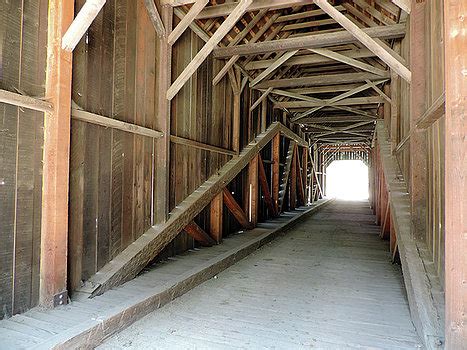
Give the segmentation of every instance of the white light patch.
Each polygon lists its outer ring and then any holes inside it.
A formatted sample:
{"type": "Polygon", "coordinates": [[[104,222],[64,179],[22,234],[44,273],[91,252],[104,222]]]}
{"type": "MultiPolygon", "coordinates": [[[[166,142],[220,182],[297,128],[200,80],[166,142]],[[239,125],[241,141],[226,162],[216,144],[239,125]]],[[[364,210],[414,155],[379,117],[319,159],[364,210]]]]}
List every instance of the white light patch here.
{"type": "Polygon", "coordinates": [[[341,160],[332,162],[328,167],[326,171],[326,196],[346,200],[364,200],[369,198],[369,185],[368,168],[361,160],[341,160]]]}

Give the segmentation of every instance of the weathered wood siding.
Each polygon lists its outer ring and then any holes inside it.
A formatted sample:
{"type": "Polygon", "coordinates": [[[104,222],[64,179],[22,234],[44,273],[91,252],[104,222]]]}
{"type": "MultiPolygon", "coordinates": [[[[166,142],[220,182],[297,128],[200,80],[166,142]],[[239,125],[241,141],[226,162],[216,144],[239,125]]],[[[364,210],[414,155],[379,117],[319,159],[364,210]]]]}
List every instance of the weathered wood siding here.
{"type": "MultiPolygon", "coordinates": [[[[159,172],[153,167],[158,150],[153,148],[153,139],[78,121],[72,121],[70,188],[69,277],[70,290],[75,289],[147,230],[152,223],[153,201],[157,199],[157,189],[152,185],[159,172]]],[[[157,37],[142,1],[115,0],[107,2],[73,53],[73,101],[86,111],[155,129],[157,114],[156,62],[159,50],[157,37]]],[[[232,89],[227,77],[216,86],[212,87],[212,79],[222,67],[222,62],[209,57],[171,102],[171,135],[227,149],[232,149],[232,89]]],[[[170,186],[169,211],[182,201],[232,157],[176,143],[170,143],[170,186]]],[[[173,46],[172,65],[172,82],[179,75],[205,43],[188,29],[173,46]]],[[[184,231],[161,255],[168,256],[191,248],[196,244],[184,231]]],[[[198,224],[207,230],[208,209],[197,218],[198,224]]],[[[224,225],[235,227],[228,213],[224,225]]],[[[76,12],[84,4],[84,0],[76,0],[76,12]]],[[[175,17],[174,26],[179,22],[175,17]]]]}
{"type": "MultiPolygon", "coordinates": [[[[97,271],[143,233],[151,225],[153,190],[153,180],[156,175],[153,168],[153,139],[147,137],[73,120],[71,131],[69,254],[69,285],[72,290],[97,271]]],[[[154,129],[157,91],[155,85],[157,48],[155,31],[149,20],[143,1],[114,0],[108,1],[74,51],[73,64],[73,101],[84,110],[108,117],[154,129]]],[[[76,0],[76,12],[84,5],[85,0],[76,0]]]]}
{"type": "MultiPolygon", "coordinates": [[[[427,243],[432,252],[435,267],[440,277],[440,281],[444,286],[445,226],[444,218],[445,204],[444,194],[445,154],[444,148],[445,120],[444,116],[429,127],[427,131],[428,143],[428,197],[429,201],[427,205],[428,210],[427,214],[428,218],[426,235],[427,243]]],[[[442,2],[432,0],[427,3],[427,15],[426,29],[429,39],[426,45],[426,52],[428,61],[426,99],[426,106],[429,107],[444,93],[445,89],[444,66],[445,68],[444,53],[444,27],[443,6],[442,2]]]]}
{"type": "MultiPolygon", "coordinates": [[[[38,303],[39,293],[39,274],[41,227],[42,159],[44,113],[39,112],[6,104],[0,103],[0,319],[26,310],[38,303]]],[[[6,90],[40,98],[44,96],[47,29],[47,0],[40,0],[27,2],[0,0],[0,89],[6,90]]]]}
{"type": "MultiPolygon", "coordinates": [[[[425,132],[428,146],[426,150],[427,164],[426,172],[427,176],[426,191],[427,195],[426,232],[425,236],[426,242],[432,256],[435,268],[440,277],[440,281],[444,285],[444,172],[444,116],[432,124],[425,132]]],[[[425,92],[425,105],[427,109],[444,93],[444,41],[443,12],[442,3],[434,0],[426,1],[425,36],[425,44],[424,42],[426,65],[425,76],[426,81],[425,92]]],[[[397,97],[400,103],[397,109],[397,134],[395,138],[397,145],[410,133],[410,86],[404,81],[399,78],[397,97]]],[[[400,167],[410,189],[410,155],[408,143],[397,153],[400,167]]],[[[411,34],[410,30],[402,42],[401,54],[408,62],[410,55],[409,43],[411,34]]],[[[417,119],[421,117],[416,115],[417,119]]]]}

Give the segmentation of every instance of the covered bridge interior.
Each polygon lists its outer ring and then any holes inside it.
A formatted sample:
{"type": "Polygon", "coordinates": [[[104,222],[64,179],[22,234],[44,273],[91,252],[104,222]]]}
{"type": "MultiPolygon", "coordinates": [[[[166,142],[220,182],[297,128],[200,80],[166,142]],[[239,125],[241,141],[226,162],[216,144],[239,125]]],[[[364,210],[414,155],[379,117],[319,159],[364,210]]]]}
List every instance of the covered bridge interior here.
{"type": "MultiPolygon", "coordinates": [[[[248,271],[248,266],[235,263],[276,237],[282,236],[261,250],[271,260],[287,254],[287,267],[319,261],[343,252],[349,259],[336,261],[335,270],[321,270],[324,277],[343,270],[349,286],[360,278],[356,268],[363,259],[368,279],[362,286],[348,287],[336,283],[335,293],[361,293],[360,299],[379,298],[378,304],[407,304],[407,313],[388,308],[386,326],[410,324],[414,341],[372,335],[363,323],[348,333],[357,334],[356,344],[324,335],[326,322],[308,332],[324,348],[388,348],[467,349],[467,276],[465,116],[467,97],[467,0],[54,0],[0,2],[0,348],[93,348],[149,313],[164,320],[163,306],[192,289],[229,268],[248,271]],[[334,160],[361,160],[369,169],[369,200],[357,204],[327,198],[327,169],[334,160]],[[379,288],[377,297],[359,288],[379,288]],[[289,240],[302,242],[298,246],[288,245],[289,240]],[[397,289],[402,298],[392,300],[397,289]]],[[[292,270],[301,289],[312,289],[315,283],[307,269],[292,270]]],[[[223,347],[191,324],[199,348],[223,347]]],[[[269,282],[253,271],[255,288],[267,299],[269,282]]],[[[172,348],[172,338],[167,337],[153,348],[172,348]]],[[[274,269],[262,271],[266,275],[289,278],[274,269]]],[[[283,339],[278,348],[299,348],[283,339]]],[[[294,286],[284,292],[300,301],[294,286]]],[[[339,308],[340,303],[322,299],[319,306],[330,303],[339,308]]],[[[287,325],[296,323],[298,316],[288,318],[287,325]]],[[[230,341],[222,344],[227,347],[241,344],[230,341]]],[[[177,318],[176,308],[166,321],[177,318]]]]}

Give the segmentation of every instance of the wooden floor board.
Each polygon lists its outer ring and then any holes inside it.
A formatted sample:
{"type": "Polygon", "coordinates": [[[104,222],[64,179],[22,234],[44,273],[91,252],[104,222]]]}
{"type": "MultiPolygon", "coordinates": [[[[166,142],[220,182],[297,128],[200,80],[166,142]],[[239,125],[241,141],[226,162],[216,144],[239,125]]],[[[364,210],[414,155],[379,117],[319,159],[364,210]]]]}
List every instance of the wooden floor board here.
{"type": "MultiPolygon", "coordinates": [[[[85,292],[76,293],[76,299],[69,305],[59,307],[53,310],[35,308],[22,315],[16,315],[9,319],[0,321],[0,349],[49,349],[60,344],[65,348],[90,348],[99,343],[90,343],[91,336],[101,335],[100,330],[104,328],[107,333],[110,326],[113,332],[143,316],[148,305],[154,309],[168,302],[175,296],[183,293],[204,281],[203,276],[208,276],[209,271],[215,266],[221,271],[243,257],[239,252],[246,248],[246,255],[265,242],[286,224],[299,218],[305,212],[301,208],[293,213],[287,213],[282,217],[251,231],[232,235],[223,240],[223,244],[208,248],[198,248],[162,262],[150,265],[136,278],[93,299],[88,299],[85,292]],[[159,300],[151,304],[150,299],[159,294],[159,300]],[[223,259],[232,260],[226,263],[223,259]]],[[[188,339],[186,344],[209,344],[215,347],[226,346],[230,342],[213,340],[203,342],[201,337],[188,339]]],[[[327,202],[322,200],[313,207],[308,209],[314,211],[327,202]]]]}
{"type": "Polygon", "coordinates": [[[414,349],[422,347],[411,320],[402,279],[400,267],[391,263],[387,243],[380,240],[378,228],[366,202],[334,202],[296,226],[283,237],[267,245],[225,271],[162,308],[150,314],[105,342],[100,349],[122,348],[125,343],[133,349],[142,349],[154,344],[159,348],[193,348],[214,349],[259,348],[301,349],[306,348],[335,349],[414,349]]]}

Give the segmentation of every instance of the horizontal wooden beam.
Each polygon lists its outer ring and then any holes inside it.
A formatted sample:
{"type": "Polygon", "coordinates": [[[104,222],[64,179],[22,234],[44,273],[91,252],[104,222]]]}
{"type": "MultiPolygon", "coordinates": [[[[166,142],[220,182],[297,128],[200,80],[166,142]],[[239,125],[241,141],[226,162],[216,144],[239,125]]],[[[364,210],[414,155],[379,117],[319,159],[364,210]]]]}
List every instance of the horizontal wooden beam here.
{"type": "Polygon", "coordinates": [[[110,118],[96,114],[84,111],[76,108],[72,108],[71,115],[73,119],[89,123],[120,130],[143,136],[154,138],[159,138],[163,137],[163,133],[158,131],[137,125],[133,124],[110,118]]]}
{"type": "MultiPolygon", "coordinates": [[[[318,34],[314,34],[301,37],[282,39],[251,44],[246,44],[229,47],[218,48],[214,50],[214,57],[219,58],[228,58],[235,55],[245,56],[246,55],[256,55],[264,53],[283,51],[287,51],[299,49],[318,48],[348,44],[357,42],[357,39],[346,30],[337,32],[318,34]]],[[[392,25],[366,28],[361,30],[367,35],[372,38],[389,39],[401,38],[405,36],[406,29],[404,24],[392,25]]]]}
{"type": "MultiPolygon", "coordinates": [[[[336,102],[338,102],[342,100],[347,99],[352,96],[368,89],[372,86],[370,81],[366,80],[367,83],[349,91],[343,93],[330,99],[325,101],[324,104],[322,100],[318,102],[323,104],[306,112],[292,119],[293,122],[313,114],[323,108],[329,106],[337,106],[336,102]]],[[[382,81],[375,82],[375,85],[384,82],[384,80],[382,81]]]]}
{"type": "MultiPolygon", "coordinates": [[[[307,5],[311,2],[308,0],[254,0],[252,4],[247,9],[248,12],[261,10],[264,9],[272,10],[293,7],[301,5],[307,5]]],[[[228,16],[233,10],[239,2],[225,2],[227,3],[206,7],[197,17],[197,19],[204,19],[220,17],[228,16]]]]}
{"type": "Polygon", "coordinates": [[[338,52],[327,49],[309,49],[310,51],[320,55],[351,66],[355,67],[359,69],[379,75],[383,75],[386,73],[385,71],[368,64],[360,61],[353,58],[348,57],[338,52]]]}
{"type": "Polygon", "coordinates": [[[346,115],[348,116],[336,116],[316,117],[312,117],[304,118],[299,121],[300,124],[304,124],[311,123],[317,124],[338,123],[351,123],[363,121],[368,121],[374,120],[376,119],[372,118],[357,116],[350,116],[346,115]]]}
{"type": "Polygon", "coordinates": [[[346,106],[353,105],[376,104],[382,103],[386,100],[379,96],[371,96],[369,97],[362,97],[348,98],[328,104],[328,100],[321,100],[320,102],[300,101],[284,101],[278,102],[274,104],[274,108],[285,108],[289,109],[302,108],[309,108],[327,106],[346,106]]]}
{"type": "Polygon", "coordinates": [[[236,155],[236,152],[226,149],[212,145],[207,144],[192,140],[172,135],[170,137],[170,141],[174,143],[204,150],[209,151],[216,153],[229,155],[234,156],[236,155]]]}
{"type": "MultiPolygon", "coordinates": [[[[324,15],[326,13],[322,10],[320,9],[316,9],[314,10],[304,11],[300,11],[296,13],[285,15],[280,16],[276,22],[277,23],[292,21],[300,20],[300,19],[324,15]]],[[[340,11],[344,11],[345,9],[343,6],[340,5],[335,7],[340,11]]]]}
{"type": "MultiPolygon", "coordinates": [[[[348,83],[365,82],[367,79],[371,81],[383,78],[379,75],[365,72],[360,72],[358,73],[330,74],[324,75],[318,75],[306,77],[294,78],[280,79],[264,81],[258,84],[255,88],[262,89],[266,89],[271,87],[276,88],[292,87],[315,86],[330,85],[348,83]]],[[[390,75],[388,71],[384,77],[388,79],[390,75]]]]}
{"type": "Polygon", "coordinates": [[[53,112],[53,105],[49,102],[41,100],[31,97],[12,92],[6,90],[0,89],[0,102],[5,103],[16,106],[30,109],[42,112],[46,112],[51,113],[53,112]]]}
{"type": "MultiPolygon", "coordinates": [[[[306,55],[296,56],[291,58],[282,64],[284,66],[311,65],[316,65],[320,64],[331,63],[335,61],[333,59],[316,54],[306,55]]],[[[351,50],[337,51],[341,54],[349,58],[366,58],[375,56],[370,50],[366,49],[355,49],[351,50]]],[[[269,59],[265,60],[252,61],[245,65],[245,70],[252,70],[265,69],[269,67],[273,62],[274,64],[275,59],[269,59]]]]}

